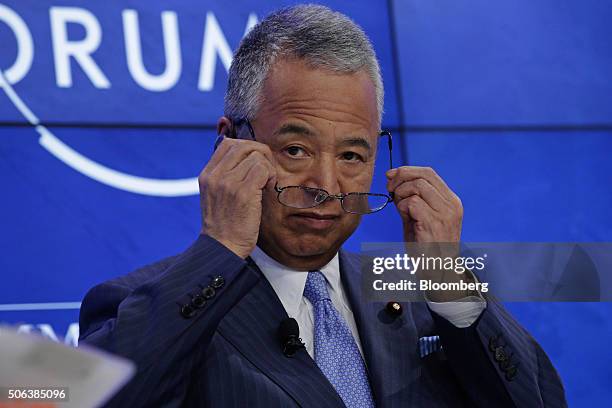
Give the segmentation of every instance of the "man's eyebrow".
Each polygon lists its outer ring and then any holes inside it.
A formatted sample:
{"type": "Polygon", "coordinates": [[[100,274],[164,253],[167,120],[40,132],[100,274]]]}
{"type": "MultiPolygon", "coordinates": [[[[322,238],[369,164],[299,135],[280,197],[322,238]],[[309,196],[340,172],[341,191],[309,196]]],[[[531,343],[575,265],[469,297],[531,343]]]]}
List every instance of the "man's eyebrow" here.
{"type": "Polygon", "coordinates": [[[372,147],[370,143],[369,143],[367,139],[359,137],[352,137],[345,139],[338,143],[339,146],[359,146],[364,148],[368,150],[368,151],[372,151],[372,147]]]}
{"type": "MultiPolygon", "coordinates": [[[[274,132],[274,136],[278,136],[288,134],[294,134],[308,136],[314,136],[315,134],[309,129],[301,125],[293,123],[289,123],[282,125],[279,129],[274,132]]],[[[372,147],[366,138],[354,136],[345,139],[339,142],[337,146],[359,146],[364,148],[368,150],[368,151],[372,151],[372,147]]]]}
{"type": "Polygon", "coordinates": [[[312,136],[315,134],[311,130],[301,125],[292,123],[282,125],[278,130],[274,131],[274,136],[278,136],[286,134],[296,134],[308,136],[312,136]]]}

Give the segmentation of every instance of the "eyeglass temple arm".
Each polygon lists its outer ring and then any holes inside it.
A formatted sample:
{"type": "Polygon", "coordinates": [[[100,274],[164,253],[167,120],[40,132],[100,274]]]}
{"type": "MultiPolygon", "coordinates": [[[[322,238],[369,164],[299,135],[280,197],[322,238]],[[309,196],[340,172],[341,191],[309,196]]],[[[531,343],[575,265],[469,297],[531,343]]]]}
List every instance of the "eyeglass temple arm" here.
{"type": "Polygon", "coordinates": [[[244,124],[245,125],[246,125],[249,132],[249,134],[253,141],[257,141],[256,139],[254,130],[250,122],[247,118],[242,118],[232,122],[233,132],[232,132],[234,137],[238,139],[238,128],[244,124]]]}
{"type": "MultiPolygon", "coordinates": [[[[381,130],[380,135],[381,136],[387,136],[388,145],[389,151],[389,157],[390,169],[393,169],[393,165],[392,146],[392,136],[390,132],[386,130],[381,130]]],[[[390,198],[389,202],[393,201],[394,197],[394,193],[393,192],[389,192],[389,196],[390,198]]]]}
{"type": "Polygon", "coordinates": [[[393,150],[392,136],[390,132],[386,130],[381,130],[380,132],[380,136],[387,136],[388,145],[389,151],[389,158],[390,166],[391,170],[393,167],[392,149],[393,150]]]}

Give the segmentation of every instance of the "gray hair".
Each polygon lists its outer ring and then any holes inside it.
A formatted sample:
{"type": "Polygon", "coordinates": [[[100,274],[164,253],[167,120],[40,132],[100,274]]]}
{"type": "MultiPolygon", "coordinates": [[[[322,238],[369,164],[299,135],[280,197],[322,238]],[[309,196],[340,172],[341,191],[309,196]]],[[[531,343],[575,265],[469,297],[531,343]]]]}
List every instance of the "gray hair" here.
{"type": "Polygon", "coordinates": [[[283,8],[269,15],[255,26],[243,39],[234,56],[230,69],[224,109],[225,116],[233,120],[246,119],[252,120],[257,113],[262,99],[262,89],[270,69],[279,57],[303,59],[308,66],[341,73],[352,74],[364,69],[375,85],[379,122],[382,120],[384,92],[380,69],[372,44],[365,33],[356,23],[346,16],[321,5],[306,4],[283,8]]]}

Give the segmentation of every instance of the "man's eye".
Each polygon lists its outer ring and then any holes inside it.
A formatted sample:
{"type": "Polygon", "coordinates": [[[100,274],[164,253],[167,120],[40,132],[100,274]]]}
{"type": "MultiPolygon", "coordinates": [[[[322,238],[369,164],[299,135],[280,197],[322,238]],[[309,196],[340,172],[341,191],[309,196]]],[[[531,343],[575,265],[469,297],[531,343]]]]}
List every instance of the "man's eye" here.
{"type": "Polygon", "coordinates": [[[349,161],[364,161],[364,158],[360,155],[354,152],[349,151],[342,154],[343,159],[349,161]]]}
{"type": "Polygon", "coordinates": [[[304,155],[305,153],[304,149],[298,146],[289,146],[286,150],[287,154],[294,157],[300,157],[304,155]]]}

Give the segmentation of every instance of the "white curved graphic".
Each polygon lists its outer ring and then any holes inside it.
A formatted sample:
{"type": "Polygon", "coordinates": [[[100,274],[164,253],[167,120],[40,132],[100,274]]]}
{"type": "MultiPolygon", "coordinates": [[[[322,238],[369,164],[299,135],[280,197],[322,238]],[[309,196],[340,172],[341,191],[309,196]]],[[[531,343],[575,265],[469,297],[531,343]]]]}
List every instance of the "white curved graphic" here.
{"type": "Polygon", "coordinates": [[[17,83],[25,76],[30,69],[32,64],[34,53],[34,47],[32,37],[27,25],[20,16],[7,6],[0,4],[0,21],[10,26],[17,41],[17,56],[12,66],[5,70],[6,81],[10,83],[17,83]]]}
{"type": "Polygon", "coordinates": [[[63,142],[44,126],[40,125],[40,121],[15,92],[5,77],[4,73],[0,69],[0,86],[13,104],[40,135],[39,144],[56,158],[75,170],[99,182],[124,191],[146,195],[155,196],[172,197],[194,195],[199,193],[197,177],[181,179],[159,179],[139,177],[128,174],[112,169],[86,157],[63,142]]]}

